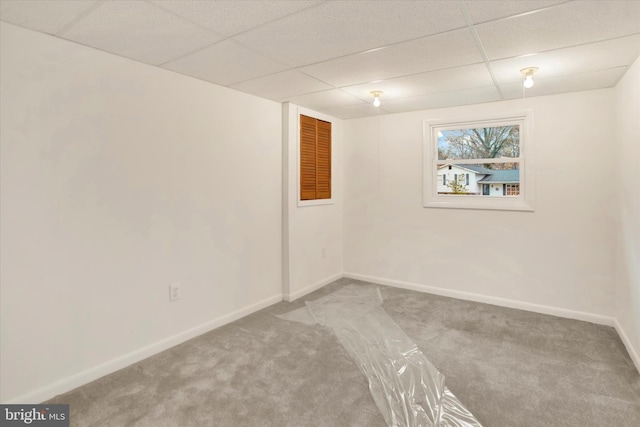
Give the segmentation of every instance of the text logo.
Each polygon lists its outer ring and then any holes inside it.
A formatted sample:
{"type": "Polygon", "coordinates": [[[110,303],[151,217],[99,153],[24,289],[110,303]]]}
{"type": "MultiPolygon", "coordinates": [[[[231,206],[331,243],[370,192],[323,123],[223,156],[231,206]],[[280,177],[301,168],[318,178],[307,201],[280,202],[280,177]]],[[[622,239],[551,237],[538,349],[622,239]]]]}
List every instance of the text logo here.
{"type": "Polygon", "coordinates": [[[0,426],[26,426],[49,427],[70,427],[69,414],[69,404],[33,405],[13,404],[11,405],[0,405],[0,426]]]}

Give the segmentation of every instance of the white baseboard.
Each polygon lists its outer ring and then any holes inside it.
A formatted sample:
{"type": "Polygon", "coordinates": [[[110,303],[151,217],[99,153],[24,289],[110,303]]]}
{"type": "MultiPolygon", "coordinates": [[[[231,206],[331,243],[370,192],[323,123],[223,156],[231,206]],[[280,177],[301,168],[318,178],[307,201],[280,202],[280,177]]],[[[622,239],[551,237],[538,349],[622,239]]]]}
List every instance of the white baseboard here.
{"type": "Polygon", "coordinates": [[[473,293],[442,288],[426,285],[383,278],[353,273],[344,273],[344,277],[400,288],[466,300],[484,303],[550,315],[584,321],[609,326],[614,326],[616,321],[613,317],[595,314],[550,306],[536,304],[473,293]]]}
{"type": "Polygon", "coordinates": [[[622,327],[616,318],[612,317],[583,312],[550,306],[536,304],[466,292],[395,280],[353,273],[344,273],[344,277],[394,287],[430,293],[438,295],[484,303],[539,313],[589,322],[614,327],[625,346],[629,355],[639,373],[640,371],[640,357],[632,345],[630,340],[622,327]]]}
{"type": "Polygon", "coordinates": [[[59,394],[64,393],[128,366],[188,340],[260,310],[276,303],[282,301],[282,294],[278,294],[215,319],[154,343],[68,377],[2,403],[10,404],[19,403],[39,403],[52,398],[59,394]]]}
{"type": "Polygon", "coordinates": [[[330,283],[343,277],[343,273],[338,273],[331,276],[325,278],[315,283],[295,292],[285,293],[283,297],[284,301],[291,302],[320,288],[330,283]]]}
{"type": "Polygon", "coordinates": [[[639,373],[640,371],[640,358],[638,354],[632,345],[632,344],[621,325],[616,318],[614,326],[617,332],[625,346],[629,355],[633,362],[639,373]]]}

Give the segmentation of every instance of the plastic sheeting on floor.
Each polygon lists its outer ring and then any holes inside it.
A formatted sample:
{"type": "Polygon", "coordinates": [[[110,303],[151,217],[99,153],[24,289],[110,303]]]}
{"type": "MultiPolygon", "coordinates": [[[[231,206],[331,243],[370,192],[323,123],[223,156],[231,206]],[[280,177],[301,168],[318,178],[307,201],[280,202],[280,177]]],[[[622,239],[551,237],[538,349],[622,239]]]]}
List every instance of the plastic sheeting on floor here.
{"type": "Polygon", "coordinates": [[[399,427],[477,427],[481,425],[444,384],[446,379],[431,363],[382,307],[382,297],[379,289],[351,284],[331,294],[313,301],[307,301],[305,307],[277,317],[307,324],[319,324],[330,328],[368,379],[370,392],[388,426],[399,427]]]}

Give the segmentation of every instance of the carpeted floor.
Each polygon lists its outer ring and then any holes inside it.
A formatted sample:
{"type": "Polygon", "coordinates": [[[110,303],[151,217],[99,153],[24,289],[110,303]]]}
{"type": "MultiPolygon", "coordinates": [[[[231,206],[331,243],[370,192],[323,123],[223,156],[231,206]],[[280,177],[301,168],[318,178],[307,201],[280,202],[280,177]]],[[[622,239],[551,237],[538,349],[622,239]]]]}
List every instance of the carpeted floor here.
{"type": "MultiPolygon", "coordinates": [[[[47,403],[70,403],[71,426],[351,426],[384,427],[384,422],[369,393],[366,379],[328,329],[279,319],[273,314],[282,314],[302,306],[304,302],[327,294],[349,283],[377,286],[349,279],[341,279],[293,303],[280,303],[194,339],[53,399],[47,403]]],[[[384,308],[430,360],[446,377],[446,385],[485,427],[616,426],[640,426],[640,376],[614,329],[594,324],[393,288],[380,286],[384,300],[384,308]]]]}

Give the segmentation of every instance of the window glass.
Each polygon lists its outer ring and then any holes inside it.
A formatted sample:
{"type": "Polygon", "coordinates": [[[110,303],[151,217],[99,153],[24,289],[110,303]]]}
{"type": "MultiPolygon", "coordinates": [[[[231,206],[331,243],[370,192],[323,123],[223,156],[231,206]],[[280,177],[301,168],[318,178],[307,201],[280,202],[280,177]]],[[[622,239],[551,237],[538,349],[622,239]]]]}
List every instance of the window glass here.
{"type": "Polygon", "coordinates": [[[519,157],[520,153],[520,129],[519,125],[508,125],[508,126],[450,129],[438,131],[438,160],[457,159],[473,159],[496,158],[506,157],[515,158],[519,157]]]}

